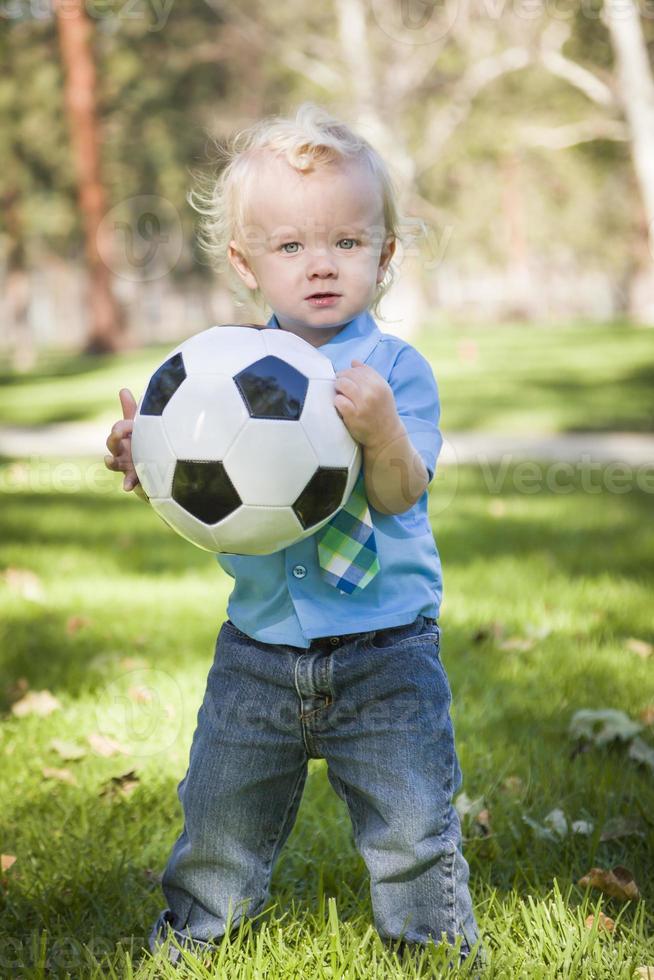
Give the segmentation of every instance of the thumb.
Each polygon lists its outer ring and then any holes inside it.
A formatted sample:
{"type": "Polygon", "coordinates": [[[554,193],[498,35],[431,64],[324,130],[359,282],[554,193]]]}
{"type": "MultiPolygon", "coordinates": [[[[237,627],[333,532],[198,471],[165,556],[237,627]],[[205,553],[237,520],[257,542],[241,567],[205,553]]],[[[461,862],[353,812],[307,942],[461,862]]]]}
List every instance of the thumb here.
{"type": "Polygon", "coordinates": [[[134,419],[136,411],[137,404],[130,390],[126,388],[122,388],[119,393],[119,397],[124,419],[134,419]]]}

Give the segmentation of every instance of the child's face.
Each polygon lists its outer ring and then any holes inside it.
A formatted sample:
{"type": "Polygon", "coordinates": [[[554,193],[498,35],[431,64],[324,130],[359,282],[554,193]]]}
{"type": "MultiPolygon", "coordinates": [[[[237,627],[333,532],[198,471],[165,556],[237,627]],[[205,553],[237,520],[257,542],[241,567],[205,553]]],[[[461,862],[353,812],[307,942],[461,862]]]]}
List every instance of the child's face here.
{"type": "Polygon", "coordinates": [[[229,260],[250,289],[259,287],[281,326],[317,347],[326,342],[348,322],[369,307],[394,252],[395,241],[386,239],[381,191],[363,163],[347,161],[325,165],[307,174],[300,174],[284,160],[267,153],[256,176],[250,198],[248,220],[240,245],[234,239],[229,245],[229,260]]]}

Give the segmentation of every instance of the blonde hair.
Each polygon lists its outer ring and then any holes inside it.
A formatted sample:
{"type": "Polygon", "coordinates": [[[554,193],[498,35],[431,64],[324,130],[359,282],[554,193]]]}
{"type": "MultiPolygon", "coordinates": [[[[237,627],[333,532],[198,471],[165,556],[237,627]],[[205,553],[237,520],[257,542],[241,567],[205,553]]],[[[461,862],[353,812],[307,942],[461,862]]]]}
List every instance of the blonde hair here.
{"type": "MultiPolygon", "coordinates": [[[[239,242],[239,233],[245,228],[250,189],[256,179],[258,151],[267,149],[279,154],[300,173],[308,173],[318,167],[343,160],[355,160],[363,162],[377,181],[381,190],[386,237],[400,241],[400,220],[395,187],[384,160],[368,141],[354,133],[347,125],[331,116],[326,110],[310,102],[299,105],[294,118],[268,117],[237,133],[224,144],[215,144],[219,163],[219,175],[211,177],[196,175],[197,187],[188,194],[188,202],[200,216],[198,239],[212,266],[222,272],[226,267],[233,275],[234,291],[241,300],[250,293],[233,271],[227,259],[228,246],[232,238],[239,242]]],[[[391,261],[382,282],[377,287],[372,306],[373,312],[378,315],[380,301],[394,281],[396,270],[391,261]]],[[[260,303],[262,298],[258,289],[255,295],[260,303]]]]}

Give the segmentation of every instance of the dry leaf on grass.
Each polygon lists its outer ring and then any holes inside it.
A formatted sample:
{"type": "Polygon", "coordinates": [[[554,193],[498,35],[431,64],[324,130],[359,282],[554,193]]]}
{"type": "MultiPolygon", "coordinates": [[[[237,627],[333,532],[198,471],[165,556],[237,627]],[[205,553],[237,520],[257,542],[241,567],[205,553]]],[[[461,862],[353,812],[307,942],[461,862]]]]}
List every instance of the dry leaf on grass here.
{"type": "Polygon", "coordinates": [[[651,656],[654,651],[654,646],[653,644],[638,638],[630,637],[625,642],[626,648],[640,657],[645,659],[651,656]]]}
{"type": "Polygon", "coordinates": [[[93,622],[90,618],[84,615],[71,615],[66,622],[66,631],[67,635],[73,635],[83,628],[88,626],[93,622]]]}
{"type": "Polygon", "coordinates": [[[646,836],[641,818],[628,816],[618,816],[607,820],[602,829],[600,841],[604,842],[609,840],[616,839],[626,836],[633,835],[646,836]]]}
{"type": "Polygon", "coordinates": [[[148,668],[149,664],[144,658],[134,657],[128,657],[123,658],[118,662],[121,669],[127,672],[135,670],[148,668]]]}
{"type": "Polygon", "coordinates": [[[501,789],[511,795],[519,795],[524,791],[525,785],[522,779],[516,775],[510,775],[504,779],[501,785],[501,789]]]}
{"type": "Polygon", "coordinates": [[[514,635],[498,643],[498,648],[503,651],[508,651],[529,652],[534,646],[536,641],[532,638],[523,637],[516,635],[514,635]]]}
{"type": "Polygon", "coordinates": [[[110,757],[117,754],[130,754],[130,750],[119,742],[107,736],[100,733],[93,733],[87,736],[87,740],[95,753],[104,757],[110,757]]]}
{"type": "Polygon", "coordinates": [[[153,699],[153,695],[151,689],[150,689],[144,685],[133,685],[128,688],[128,697],[137,703],[150,703],[153,699]]]}
{"type": "Polygon", "coordinates": [[[649,704],[641,711],[639,716],[644,725],[649,726],[654,726],[654,704],[649,704]]]}
{"type": "Polygon", "coordinates": [[[582,709],[575,712],[570,722],[569,729],[569,735],[574,738],[590,740],[598,746],[602,746],[614,740],[629,741],[642,730],[642,725],[632,720],[625,712],[615,709],[602,709],[596,710],[582,709]]]}
{"type": "Polygon", "coordinates": [[[4,854],[0,854],[0,871],[4,873],[16,862],[17,858],[13,855],[4,854]]]}
{"type": "Polygon", "coordinates": [[[32,714],[36,714],[40,716],[46,716],[50,714],[61,707],[60,701],[47,690],[41,691],[30,691],[19,700],[12,705],[11,710],[13,714],[19,717],[23,717],[32,714]]]}
{"type": "Polygon", "coordinates": [[[650,768],[654,774],[654,749],[639,737],[635,737],[632,741],[629,747],[628,756],[635,761],[650,768]]]}
{"type": "Polygon", "coordinates": [[[30,570],[9,566],[5,570],[0,577],[4,580],[10,590],[24,598],[36,602],[41,602],[44,597],[44,591],[41,580],[38,575],[30,570]]]}
{"type": "Polygon", "coordinates": [[[126,796],[130,794],[136,787],[139,783],[140,779],[135,770],[131,770],[117,776],[113,777],[103,785],[99,793],[100,797],[105,797],[112,798],[119,794],[126,796]]]}
{"type": "Polygon", "coordinates": [[[611,871],[599,868],[591,868],[588,873],[578,880],[578,884],[583,887],[593,887],[599,889],[605,894],[625,901],[640,898],[640,893],[632,874],[629,870],[622,866],[615,866],[611,871]]]}
{"type": "MultiPolygon", "coordinates": [[[[603,912],[599,912],[597,928],[599,930],[603,929],[610,932],[614,930],[615,923],[613,919],[607,916],[603,912]]],[[[590,929],[593,925],[595,921],[595,916],[592,914],[585,919],[585,926],[590,929]]]]}
{"type": "Polygon", "coordinates": [[[641,966],[636,968],[634,976],[638,980],[654,980],[654,966],[641,966]]]}
{"type": "Polygon", "coordinates": [[[5,687],[6,699],[11,703],[15,702],[22,698],[29,689],[29,683],[26,677],[21,676],[5,687]]]}
{"type": "Polygon", "coordinates": [[[50,741],[49,746],[63,759],[67,761],[72,761],[84,757],[87,753],[85,748],[74,743],[55,738],[50,741]]]}
{"type": "Polygon", "coordinates": [[[78,785],[76,778],[70,770],[66,768],[62,769],[50,767],[44,767],[42,770],[43,777],[47,779],[52,779],[64,782],[74,786],[78,785]]]}

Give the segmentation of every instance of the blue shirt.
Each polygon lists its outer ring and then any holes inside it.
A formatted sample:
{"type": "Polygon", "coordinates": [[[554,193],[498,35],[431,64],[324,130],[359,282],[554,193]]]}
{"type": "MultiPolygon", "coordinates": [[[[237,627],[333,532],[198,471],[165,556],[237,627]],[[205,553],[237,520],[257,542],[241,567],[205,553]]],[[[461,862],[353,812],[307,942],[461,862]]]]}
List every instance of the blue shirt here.
{"type": "MultiPolygon", "coordinates": [[[[385,515],[370,506],[381,570],[363,590],[347,595],[324,580],[318,563],[316,533],[281,551],[261,556],[216,554],[219,565],[236,580],[226,608],[230,619],[242,632],[262,642],[308,647],[312,638],[366,631],[408,624],[419,615],[438,618],[442,591],[441,564],[428,517],[428,491],[404,514],[385,515]]],[[[439,428],[440,406],[437,385],[429,362],[412,346],[398,337],[382,333],[367,310],[345,325],[337,335],[317,349],[332,361],[335,371],[350,368],[354,358],[376,369],[388,382],[396,399],[396,408],[412,442],[425,463],[431,481],[443,441],[439,428]]],[[[267,326],[280,328],[274,315],[267,326]]]]}

